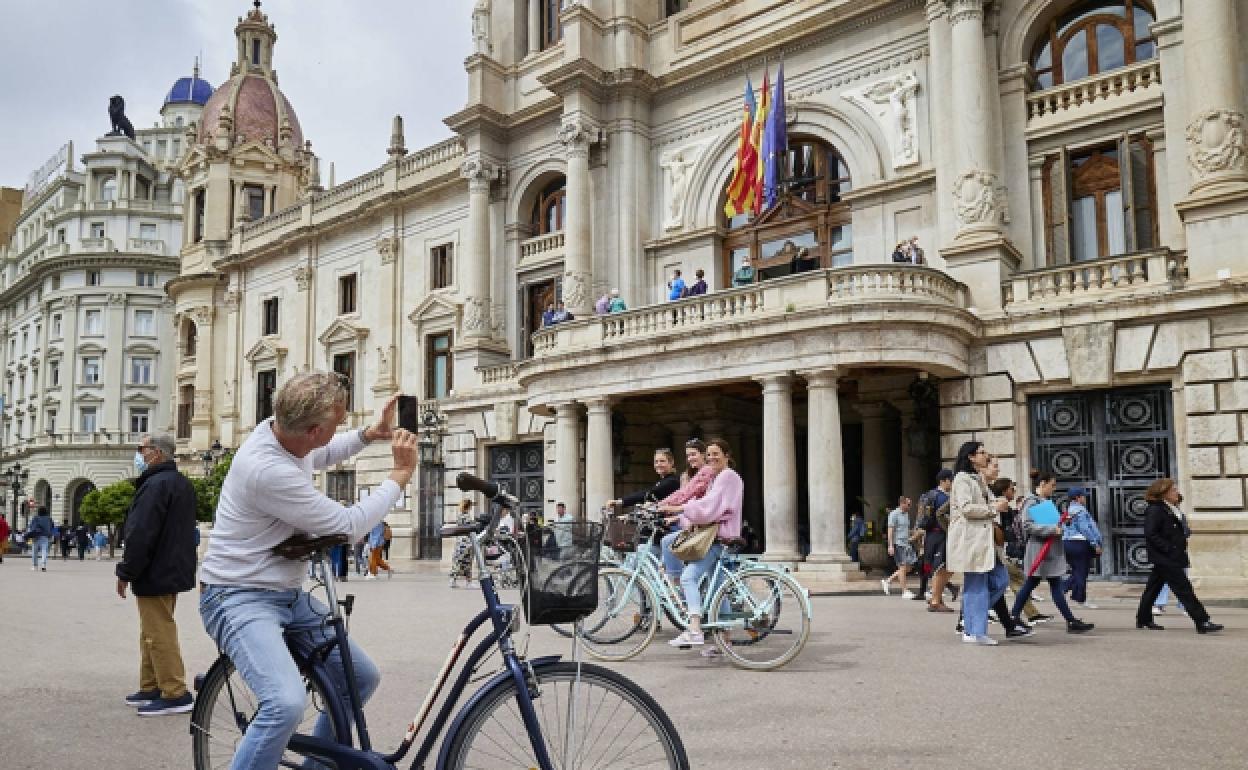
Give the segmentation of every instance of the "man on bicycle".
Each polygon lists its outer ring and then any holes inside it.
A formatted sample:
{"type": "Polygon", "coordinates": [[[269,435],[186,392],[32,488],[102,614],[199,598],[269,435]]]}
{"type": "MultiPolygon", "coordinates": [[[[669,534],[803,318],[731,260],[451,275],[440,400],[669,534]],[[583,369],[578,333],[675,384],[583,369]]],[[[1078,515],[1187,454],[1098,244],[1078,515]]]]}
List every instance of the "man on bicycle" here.
{"type": "MultiPolygon", "coordinates": [[[[200,614],[208,633],[228,656],[256,698],[258,709],[235,753],[232,768],[277,768],[288,740],[305,716],[305,687],[282,634],[296,632],[301,641],[315,646],[328,640],[327,607],[302,589],[306,565],[276,555],[272,548],[292,536],[347,534],[353,543],[367,534],[394,507],[417,465],[417,443],[414,434],[392,429],[397,397],[388,400],[374,426],[338,433],[346,412],[347,394],[344,378],[332,373],[308,372],[294,376],[276,394],[273,417],[259,424],[237,451],[221,491],[211,541],[200,570],[200,614]],[[392,439],[393,471],[367,498],[349,508],[325,496],[313,484],[313,472],[341,463],[378,439],[392,439]]],[[[380,676],[376,666],[352,640],[351,656],[359,694],[365,702],[377,688],[380,676]]],[[[337,649],[329,658],[337,692],[350,712],[340,654],[337,649]]],[[[330,721],[322,714],[314,731],[317,736],[332,739],[330,721]]]]}

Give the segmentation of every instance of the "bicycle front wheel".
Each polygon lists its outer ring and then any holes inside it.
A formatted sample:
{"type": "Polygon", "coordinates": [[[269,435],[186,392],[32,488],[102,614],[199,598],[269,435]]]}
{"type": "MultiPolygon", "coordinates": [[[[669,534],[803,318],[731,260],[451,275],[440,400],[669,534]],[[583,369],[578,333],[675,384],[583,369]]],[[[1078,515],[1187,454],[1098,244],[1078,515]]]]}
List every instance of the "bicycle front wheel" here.
{"type": "MultiPolygon", "coordinates": [[[[533,702],[539,726],[554,768],[558,770],[610,770],[614,768],[666,768],[685,770],[690,766],[680,737],[666,714],[648,693],[622,675],[596,665],[560,662],[534,669],[538,693],[533,702]]],[[[519,710],[515,680],[508,677],[474,705],[451,740],[447,766],[454,769],[481,768],[504,770],[539,766],[519,710]]]]}
{"type": "MultiPolygon", "coordinates": [[[[217,770],[230,767],[238,746],[257,712],[258,700],[227,657],[222,656],[207,673],[197,693],[190,723],[194,770],[217,770]]],[[[336,741],[350,743],[350,728],[339,716],[337,710],[329,707],[327,688],[315,679],[307,678],[305,682],[307,693],[304,718],[295,731],[301,734],[313,734],[317,720],[323,716],[330,721],[336,741]]],[[[288,750],[283,756],[282,767],[304,767],[305,758],[288,750]]]]}
{"type": "Polygon", "coordinates": [[[714,641],[721,651],[735,666],[755,670],[770,670],[786,664],[801,652],[810,635],[811,617],[804,590],[790,576],[771,570],[754,568],[741,571],[722,582],[711,603],[710,620],[714,626],[714,641]]]}

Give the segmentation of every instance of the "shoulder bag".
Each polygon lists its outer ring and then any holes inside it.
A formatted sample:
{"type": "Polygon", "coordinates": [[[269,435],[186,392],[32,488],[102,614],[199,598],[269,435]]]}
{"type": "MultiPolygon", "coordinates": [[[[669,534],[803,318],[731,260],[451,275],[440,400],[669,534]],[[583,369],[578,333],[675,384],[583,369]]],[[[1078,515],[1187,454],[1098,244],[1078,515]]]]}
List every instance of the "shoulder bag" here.
{"type": "Polygon", "coordinates": [[[698,561],[705,557],[716,540],[719,526],[718,521],[710,524],[698,526],[681,531],[672,543],[671,551],[674,556],[684,562],[698,561]]]}

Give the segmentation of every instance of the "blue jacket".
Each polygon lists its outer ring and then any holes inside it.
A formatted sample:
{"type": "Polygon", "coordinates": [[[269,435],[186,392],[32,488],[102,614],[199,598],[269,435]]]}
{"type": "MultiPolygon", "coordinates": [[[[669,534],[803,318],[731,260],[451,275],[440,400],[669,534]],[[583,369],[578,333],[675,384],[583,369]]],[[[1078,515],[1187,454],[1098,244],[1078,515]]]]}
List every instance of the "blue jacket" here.
{"type": "Polygon", "coordinates": [[[860,518],[853,522],[847,538],[852,539],[856,538],[860,540],[865,538],[866,535],[865,520],[860,518]]]}
{"type": "Polygon", "coordinates": [[[50,538],[54,536],[56,528],[49,515],[38,515],[31,520],[29,528],[30,536],[34,538],[50,538]]]}
{"type": "Polygon", "coordinates": [[[686,284],[683,278],[677,277],[679,278],[674,279],[671,285],[671,289],[669,295],[669,300],[677,300],[683,297],[685,293],[686,284]]]}
{"type": "Polygon", "coordinates": [[[1081,503],[1073,502],[1068,505],[1068,512],[1070,516],[1070,521],[1063,529],[1063,540],[1086,539],[1091,546],[1098,548],[1102,547],[1103,539],[1095,521],[1089,511],[1081,503]]]}
{"type": "Polygon", "coordinates": [[[384,543],[384,522],[380,522],[369,532],[368,541],[371,548],[380,548],[384,543]]]}

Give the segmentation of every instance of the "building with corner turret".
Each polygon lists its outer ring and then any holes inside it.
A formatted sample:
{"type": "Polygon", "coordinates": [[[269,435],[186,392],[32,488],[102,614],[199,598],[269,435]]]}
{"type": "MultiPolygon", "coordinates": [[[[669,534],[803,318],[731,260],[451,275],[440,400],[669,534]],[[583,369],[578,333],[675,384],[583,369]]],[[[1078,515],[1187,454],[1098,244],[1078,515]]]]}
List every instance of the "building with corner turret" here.
{"type": "MultiPolygon", "coordinates": [[[[467,105],[444,120],[454,138],[409,152],[400,125],[375,170],[327,190],[316,189],[313,158],[299,149],[299,128],[270,71],[274,33],[259,10],[238,25],[239,60],[180,172],[201,203],[189,204],[182,276],[171,285],[184,350],[178,361],[179,403],[193,413],[181,434],[189,452],[217,440],[234,447],[270,412],[273,388],[302,367],[341,370],[352,382],[351,426],[366,425],[378,400],[399,390],[420,396],[431,409],[441,455],[393,518],[402,553],[442,559],[437,527],[459,500],[443,484],[464,469],[507,484],[530,510],[595,515],[603,501],[650,484],[652,451],[715,435],[727,437],[746,485],[745,516],[768,559],[790,563],[807,586],[828,586],[860,575],[844,552],[849,513],[861,509],[877,530],[900,494],[917,497],[966,440],[982,441],[1013,479],[1035,467],[1056,472],[1060,489],[1085,486],[1108,545],[1095,570],[1102,576],[1135,580],[1149,570],[1142,532],[1143,490],[1158,477],[1178,478],[1192,527],[1193,574],[1201,588],[1247,588],[1248,264],[1240,254],[1248,226],[1248,157],[1244,152],[1246,12],[1231,0],[813,0],[708,0],[652,2],[481,0],[474,4],[467,105]],[[775,201],[756,213],[728,218],[724,205],[737,151],[744,85],[773,82],[783,64],[788,145],[775,201]],[[666,285],[675,270],[705,273],[708,294],[668,302],[666,285]],[[594,298],[618,288],[628,311],[596,317],[594,298]],[[894,246],[917,236],[926,263],[893,262],[894,246]],[[541,329],[543,309],[562,299],[576,320],[541,329]],[[731,277],[748,257],[759,279],[737,287],[731,277]]],[[[356,498],[381,479],[389,457],[377,446],[322,480],[334,497],[356,498]]]]}

